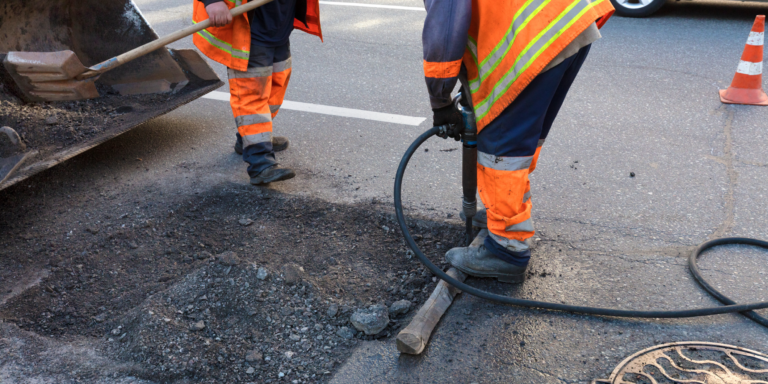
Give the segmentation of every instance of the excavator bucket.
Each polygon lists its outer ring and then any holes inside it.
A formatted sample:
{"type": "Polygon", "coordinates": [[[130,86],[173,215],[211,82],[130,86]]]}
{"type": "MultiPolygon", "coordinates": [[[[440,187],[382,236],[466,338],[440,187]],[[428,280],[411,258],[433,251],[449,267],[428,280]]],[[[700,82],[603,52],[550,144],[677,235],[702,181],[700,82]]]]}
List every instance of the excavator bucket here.
{"type": "MultiPolygon", "coordinates": [[[[104,74],[95,83],[100,97],[79,101],[46,102],[30,99],[4,67],[0,65],[0,190],[64,161],[152,119],[200,97],[224,84],[195,50],[160,49],[104,74]]],[[[90,66],[159,38],[131,0],[0,0],[0,64],[10,52],[47,52],[72,51],[84,65],[90,66]]]]}

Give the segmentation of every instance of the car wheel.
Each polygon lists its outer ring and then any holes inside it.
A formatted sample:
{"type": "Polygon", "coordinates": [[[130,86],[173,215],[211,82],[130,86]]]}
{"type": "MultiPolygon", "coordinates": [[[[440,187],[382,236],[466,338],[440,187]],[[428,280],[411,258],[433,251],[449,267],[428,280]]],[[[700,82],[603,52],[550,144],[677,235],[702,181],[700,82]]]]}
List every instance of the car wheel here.
{"type": "Polygon", "coordinates": [[[665,0],[610,0],[616,11],[616,14],[626,17],[643,17],[648,16],[657,11],[665,2],[665,0]]]}

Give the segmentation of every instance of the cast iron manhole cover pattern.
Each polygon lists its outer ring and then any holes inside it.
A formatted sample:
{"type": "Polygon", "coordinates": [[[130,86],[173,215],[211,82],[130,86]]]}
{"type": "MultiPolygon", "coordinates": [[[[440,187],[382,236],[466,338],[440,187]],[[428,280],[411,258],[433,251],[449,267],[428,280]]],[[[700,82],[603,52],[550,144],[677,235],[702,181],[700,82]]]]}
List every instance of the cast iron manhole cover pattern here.
{"type": "Polygon", "coordinates": [[[595,380],[592,384],[655,384],[688,383],[711,384],[768,384],[768,355],[739,347],[716,343],[698,342],[677,342],[652,347],[639,352],[622,361],[614,370],[609,379],[595,380]]]}

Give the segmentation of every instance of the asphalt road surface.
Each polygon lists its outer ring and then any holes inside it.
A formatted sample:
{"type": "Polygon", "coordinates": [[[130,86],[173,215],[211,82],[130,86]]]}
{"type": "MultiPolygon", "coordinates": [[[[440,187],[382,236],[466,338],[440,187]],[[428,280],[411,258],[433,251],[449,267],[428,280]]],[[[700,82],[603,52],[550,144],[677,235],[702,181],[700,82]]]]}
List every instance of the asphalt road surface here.
{"type": "MultiPolygon", "coordinates": [[[[768,13],[768,4],[699,1],[669,3],[649,19],[612,18],[602,30],[603,38],[595,43],[549,136],[532,183],[537,246],[530,268],[543,273],[516,288],[480,282],[484,287],[522,298],[627,309],[679,309],[719,305],[696,285],[685,266],[691,248],[709,239],[725,236],[768,238],[768,157],[767,108],[722,105],[716,93],[731,81],[755,15],[768,13]]],[[[402,153],[415,138],[432,125],[421,65],[422,3],[416,0],[362,0],[357,3],[395,7],[366,7],[326,3],[321,6],[324,41],[297,31],[292,35],[293,73],[286,99],[292,102],[358,110],[327,114],[310,112],[305,104],[281,111],[275,122],[275,133],[290,138],[292,147],[276,156],[281,163],[298,171],[295,179],[268,187],[280,192],[344,203],[392,199],[393,178],[402,153]],[[415,125],[384,122],[359,110],[400,116],[415,125]]],[[[736,314],[684,320],[623,320],[519,309],[461,296],[451,307],[422,357],[399,356],[392,339],[364,343],[334,376],[333,383],[454,382],[586,383],[606,376],[625,356],[659,343],[694,340],[728,343],[768,353],[768,330],[736,314]]],[[[168,196],[187,197],[225,183],[248,184],[245,164],[231,150],[236,130],[227,101],[203,98],[146,124],[83,155],[23,182],[40,185],[66,171],[67,182],[49,187],[75,193],[91,184],[106,189],[158,190],[168,196]]],[[[456,223],[460,204],[460,153],[457,142],[433,139],[415,159],[407,177],[405,195],[411,213],[456,223]]],[[[768,301],[766,252],[740,247],[723,247],[703,255],[701,266],[715,283],[738,301],[768,301]]],[[[160,36],[192,23],[189,0],[134,0],[160,36]]],[[[225,67],[211,63],[221,78],[226,79],[225,67]]],[[[173,45],[192,48],[190,38],[173,45]]]]}

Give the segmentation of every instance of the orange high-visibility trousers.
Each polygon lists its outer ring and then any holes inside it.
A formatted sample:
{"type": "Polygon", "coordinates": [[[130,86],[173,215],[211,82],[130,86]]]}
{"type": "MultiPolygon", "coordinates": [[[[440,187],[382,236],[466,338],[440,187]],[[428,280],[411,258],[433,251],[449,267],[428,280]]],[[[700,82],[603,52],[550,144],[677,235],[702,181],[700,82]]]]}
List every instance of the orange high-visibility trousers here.
{"type": "Polygon", "coordinates": [[[291,59],[289,43],[279,47],[265,47],[251,46],[249,66],[247,71],[228,70],[231,97],[230,102],[238,132],[238,140],[242,140],[243,158],[249,165],[248,172],[253,177],[265,169],[277,164],[272,147],[273,118],[277,115],[282,104],[291,74],[291,59]]]}
{"type": "Polygon", "coordinates": [[[536,233],[531,217],[532,202],[529,176],[536,168],[541,149],[571,85],[589,51],[589,45],[560,64],[537,76],[510,106],[478,134],[478,191],[487,211],[487,223],[490,234],[484,243],[488,249],[501,259],[519,266],[527,265],[530,257],[530,245],[528,240],[536,233]]]}

